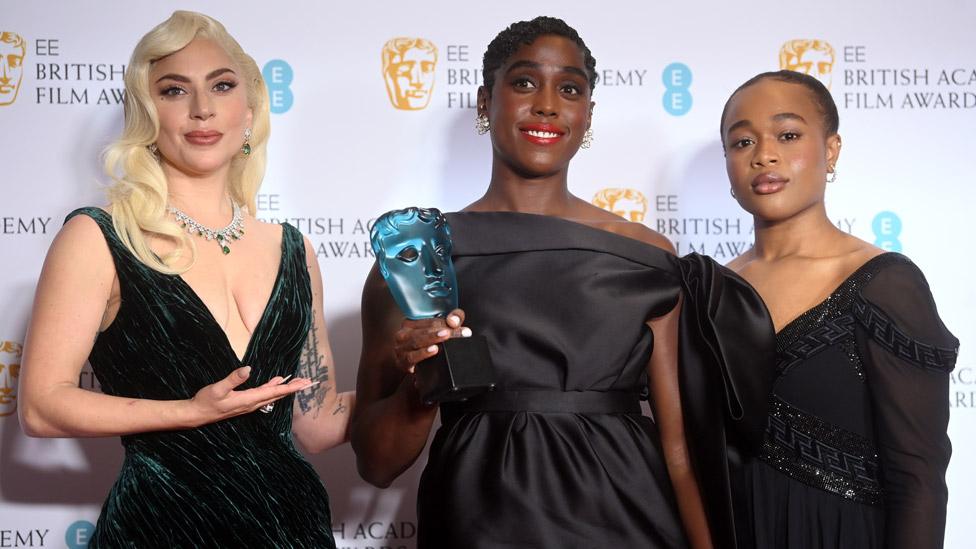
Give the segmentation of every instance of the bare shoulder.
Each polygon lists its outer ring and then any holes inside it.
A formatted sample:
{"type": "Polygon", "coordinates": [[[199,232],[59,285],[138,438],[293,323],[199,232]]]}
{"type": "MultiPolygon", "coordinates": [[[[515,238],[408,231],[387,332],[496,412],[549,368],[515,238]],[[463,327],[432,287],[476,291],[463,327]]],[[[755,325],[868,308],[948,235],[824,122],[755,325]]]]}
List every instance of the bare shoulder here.
{"type": "Polygon", "coordinates": [[[751,248],[735,258],[725,265],[727,267],[737,273],[746,268],[754,259],[754,252],[751,248]]]}
{"type": "Polygon", "coordinates": [[[660,248],[676,256],[676,251],[672,243],[668,238],[644,225],[639,223],[625,221],[615,225],[617,233],[652,245],[660,248]]]}
{"type": "Polygon", "coordinates": [[[318,261],[315,248],[311,241],[307,235],[303,235],[302,237],[306,260],[311,269],[312,266],[318,267],[318,261]]]}
{"type": "Polygon", "coordinates": [[[630,221],[618,215],[583,201],[581,201],[581,208],[578,214],[582,221],[597,228],[646,243],[660,248],[674,255],[676,251],[670,240],[661,234],[640,223],[630,221]]]}
{"type": "Polygon", "coordinates": [[[49,257],[55,258],[63,256],[71,260],[76,260],[85,263],[106,263],[111,265],[111,254],[101,229],[94,219],[86,215],[76,215],[67,221],[57,234],[50,248],[49,257]]]}
{"type": "Polygon", "coordinates": [[[67,292],[77,296],[90,290],[107,299],[116,276],[115,266],[109,246],[97,222],[87,215],[77,215],[66,222],[56,236],[49,249],[39,280],[39,291],[67,292]]]}
{"type": "Polygon", "coordinates": [[[843,257],[844,271],[851,272],[855,271],[872,259],[887,252],[883,249],[869,243],[856,237],[850,236],[849,241],[850,249],[843,257]]]}
{"type": "MultiPolygon", "coordinates": [[[[313,245],[307,235],[303,235],[302,237],[306,267],[313,284],[313,291],[321,294],[323,287],[323,279],[320,265],[313,245]]],[[[282,225],[281,230],[285,229],[282,225]]]]}

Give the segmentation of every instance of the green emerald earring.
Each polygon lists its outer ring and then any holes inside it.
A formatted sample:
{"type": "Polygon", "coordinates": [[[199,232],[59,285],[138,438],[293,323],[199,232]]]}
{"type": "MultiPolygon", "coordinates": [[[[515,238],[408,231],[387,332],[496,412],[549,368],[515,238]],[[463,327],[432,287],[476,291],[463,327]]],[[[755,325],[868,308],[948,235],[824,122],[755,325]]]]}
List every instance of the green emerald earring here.
{"type": "Polygon", "coordinates": [[[249,142],[252,132],[250,128],[247,128],[244,133],[244,142],[241,148],[241,152],[246,156],[250,155],[252,150],[249,142]]]}

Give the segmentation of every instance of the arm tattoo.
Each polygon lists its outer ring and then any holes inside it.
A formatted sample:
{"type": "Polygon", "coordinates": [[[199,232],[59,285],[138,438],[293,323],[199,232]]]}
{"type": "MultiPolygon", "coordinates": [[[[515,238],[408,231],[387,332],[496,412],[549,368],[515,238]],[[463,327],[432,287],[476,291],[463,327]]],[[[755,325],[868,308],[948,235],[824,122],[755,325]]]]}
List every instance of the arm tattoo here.
{"type": "Polygon", "coordinates": [[[314,320],[315,314],[314,308],[312,312],[313,321],[299,360],[299,375],[310,380],[319,381],[318,385],[296,394],[297,401],[303,414],[307,414],[314,409],[313,417],[317,417],[323,405],[325,398],[331,387],[329,383],[329,365],[325,363],[324,355],[320,354],[318,348],[319,341],[314,320]]]}
{"type": "Polygon", "coordinates": [[[340,395],[336,408],[333,410],[332,415],[334,416],[343,413],[345,413],[348,409],[340,395]]]}

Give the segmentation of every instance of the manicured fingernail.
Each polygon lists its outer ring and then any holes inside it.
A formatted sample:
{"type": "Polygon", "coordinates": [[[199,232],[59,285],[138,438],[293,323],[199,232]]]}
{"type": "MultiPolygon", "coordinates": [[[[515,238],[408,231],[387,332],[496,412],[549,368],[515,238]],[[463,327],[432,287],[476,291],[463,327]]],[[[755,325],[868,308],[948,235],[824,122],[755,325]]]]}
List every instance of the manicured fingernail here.
{"type": "Polygon", "coordinates": [[[289,379],[293,377],[293,374],[283,378],[279,383],[280,384],[285,384],[289,379]]]}
{"type": "Polygon", "coordinates": [[[462,337],[469,337],[473,334],[472,333],[471,329],[467,327],[462,327],[461,332],[462,337]]]}
{"type": "Polygon", "coordinates": [[[319,384],[320,382],[321,381],[316,381],[309,384],[301,390],[303,391],[315,386],[319,384]]]}
{"type": "Polygon", "coordinates": [[[437,351],[437,346],[435,345],[431,345],[426,349],[428,353],[433,353],[437,351]]]}
{"type": "Polygon", "coordinates": [[[442,329],[444,330],[441,330],[436,333],[437,337],[446,337],[450,335],[450,330],[446,329],[442,329]]]}
{"type": "Polygon", "coordinates": [[[458,325],[460,324],[460,318],[456,315],[451,315],[447,317],[447,321],[449,324],[458,325]]]}
{"type": "Polygon", "coordinates": [[[251,371],[251,366],[246,366],[242,368],[238,372],[240,377],[244,378],[248,377],[251,371]]]}

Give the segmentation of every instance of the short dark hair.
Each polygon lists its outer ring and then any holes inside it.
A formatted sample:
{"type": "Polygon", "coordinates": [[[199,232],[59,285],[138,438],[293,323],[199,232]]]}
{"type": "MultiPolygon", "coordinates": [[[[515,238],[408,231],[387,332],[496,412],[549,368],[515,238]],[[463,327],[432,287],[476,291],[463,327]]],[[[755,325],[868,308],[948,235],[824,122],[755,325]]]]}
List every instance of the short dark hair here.
{"type": "Polygon", "coordinates": [[[821,114],[826,136],[836,135],[839,128],[839,117],[836,105],[828,89],[816,78],[804,73],[787,70],[781,70],[772,72],[765,72],[752,77],[736,89],[730,96],[723,109],[720,122],[720,133],[723,144],[725,140],[723,130],[726,122],[726,118],[731,101],[738,92],[759,82],[768,79],[801,85],[809,91],[821,114]]]}
{"type": "Polygon", "coordinates": [[[590,51],[576,30],[559,18],[540,16],[528,21],[520,21],[512,24],[496,36],[487,47],[483,59],[483,81],[489,97],[495,81],[495,73],[521,46],[531,44],[539,37],[545,35],[554,35],[564,37],[576,43],[584,55],[584,65],[588,77],[591,93],[595,86],[597,79],[596,62],[590,51]]]}

